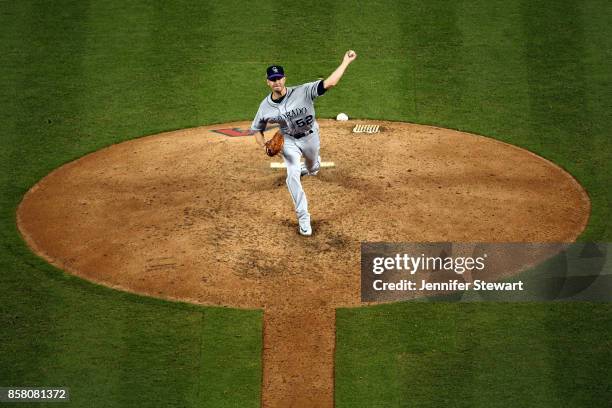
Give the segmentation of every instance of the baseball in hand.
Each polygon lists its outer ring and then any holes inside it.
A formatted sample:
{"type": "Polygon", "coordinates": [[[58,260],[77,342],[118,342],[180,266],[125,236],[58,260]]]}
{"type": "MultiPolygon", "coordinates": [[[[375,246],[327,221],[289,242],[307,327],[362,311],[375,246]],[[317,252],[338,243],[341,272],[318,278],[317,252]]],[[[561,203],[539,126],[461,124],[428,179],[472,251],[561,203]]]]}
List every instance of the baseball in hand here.
{"type": "Polygon", "coordinates": [[[349,63],[353,62],[356,58],[357,57],[356,53],[352,50],[348,50],[345,54],[344,59],[344,61],[349,63]]]}

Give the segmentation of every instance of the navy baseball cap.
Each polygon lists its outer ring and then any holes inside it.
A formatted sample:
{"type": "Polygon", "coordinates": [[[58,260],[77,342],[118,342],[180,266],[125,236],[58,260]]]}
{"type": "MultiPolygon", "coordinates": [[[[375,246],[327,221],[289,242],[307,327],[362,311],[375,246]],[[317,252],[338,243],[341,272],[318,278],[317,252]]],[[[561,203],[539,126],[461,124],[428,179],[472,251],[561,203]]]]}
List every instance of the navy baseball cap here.
{"type": "Polygon", "coordinates": [[[273,65],[267,68],[267,77],[269,80],[273,80],[284,77],[284,70],[282,66],[277,65],[273,65]]]}

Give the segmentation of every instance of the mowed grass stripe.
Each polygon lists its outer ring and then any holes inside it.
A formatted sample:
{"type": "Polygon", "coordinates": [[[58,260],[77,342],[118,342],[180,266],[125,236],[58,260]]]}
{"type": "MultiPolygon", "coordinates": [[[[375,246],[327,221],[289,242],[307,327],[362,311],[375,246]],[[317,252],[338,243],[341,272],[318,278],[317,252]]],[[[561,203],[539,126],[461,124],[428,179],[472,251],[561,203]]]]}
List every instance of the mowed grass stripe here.
{"type": "Polygon", "coordinates": [[[258,310],[248,311],[239,311],[230,309],[208,308],[202,314],[202,323],[201,364],[199,376],[199,390],[201,407],[259,407],[261,399],[261,378],[262,368],[260,362],[262,347],[262,312],[258,310]]]}
{"type": "Polygon", "coordinates": [[[157,30],[154,6],[141,2],[130,2],[120,6],[113,2],[91,2],[88,9],[87,42],[87,51],[81,55],[81,62],[84,71],[83,88],[81,95],[81,110],[83,117],[81,131],[87,139],[103,141],[107,144],[161,130],[158,114],[160,110],[159,96],[163,94],[158,75],[152,75],[153,69],[158,68],[153,60],[155,53],[155,40],[153,32],[157,30]]]}
{"type": "Polygon", "coordinates": [[[524,26],[526,42],[526,63],[530,93],[530,121],[532,134],[546,149],[548,155],[558,156],[558,150],[566,147],[558,141],[582,139],[587,131],[585,127],[588,112],[585,105],[586,99],[585,91],[586,77],[583,62],[585,56],[583,26],[580,20],[580,11],[575,1],[552,4],[536,1],[522,1],[521,6],[521,13],[524,26]]]}
{"type": "Polygon", "coordinates": [[[518,394],[527,406],[550,407],[559,406],[559,400],[552,379],[554,352],[549,345],[548,336],[553,334],[548,331],[543,323],[549,313],[554,313],[545,305],[535,306],[522,304],[510,306],[494,304],[468,306],[462,305],[453,305],[457,313],[466,313],[473,344],[472,365],[469,369],[473,371],[474,381],[469,390],[472,394],[472,406],[483,407],[508,407],[516,404],[518,394]]]}
{"type": "Polygon", "coordinates": [[[463,64],[461,51],[463,44],[463,39],[458,26],[458,3],[447,0],[437,0],[427,3],[415,2],[411,4],[411,20],[404,22],[412,27],[413,45],[415,49],[415,70],[417,122],[422,123],[437,123],[442,126],[457,127],[453,120],[458,121],[464,118],[466,114],[470,112],[470,107],[463,104],[463,81],[467,73],[463,64]]]}
{"type": "MultiPolygon", "coordinates": [[[[272,64],[287,64],[280,57],[285,50],[284,46],[283,31],[275,29],[274,22],[282,19],[272,16],[280,12],[280,8],[272,2],[262,2],[245,4],[234,0],[226,2],[215,2],[205,7],[208,18],[207,23],[199,28],[205,40],[199,46],[200,65],[196,67],[199,86],[201,118],[207,123],[220,123],[236,120],[250,120],[255,116],[261,100],[270,91],[265,82],[265,69],[272,64]]],[[[289,71],[288,75],[294,74],[289,71]]]]}
{"type": "Polygon", "coordinates": [[[586,109],[589,113],[588,132],[578,144],[572,148],[568,154],[577,167],[582,167],[579,174],[575,173],[587,188],[593,205],[593,210],[588,230],[584,235],[585,239],[597,239],[610,240],[612,236],[610,221],[612,217],[612,172],[612,140],[610,136],[612,124],[612,75],[609,74],[612,61],[612,37],[609,32],[612,25],[612,2],[594,0],[580,3],[580,23],[583,27],[585,57],[583,64],[586,74],[586,109]]]}
{"type": "Polygon", "coordinates": [[[466,111],[458,121],[464,129],[477,133],[507,141],[511,140],[523,146],[528,146],[529,98],[529,90],[525,65],[525,39],[519,5],[515,2],[497,1],[492,2],[481,1],[462,3],[459,8],[457,25],[462,37],[461,58],[463,81],[461,85],[463,98],[462,102],[466,111]]]}
{"type": "Polygon", "coordinates": [[[5,163],[10,176],[9,185],[21,188],[27,187],[55,167],[62,159],[60,158],[74,141],[67,130],[76,126],[78,107],[74,98],[78,90],[78,83],[75,79],[81,70],[77,57],[83,51],[83,17],[85,10],[84,5],[67,9],[63,14],[49,11],[54,7],[48,5],[34,5],[21,15],[17,32],[21,34],[23,43],[28,44],[12,54],[21,63],[14,66],[14,75],[15,99],[6,101],[6,109],[12,113],[13,133],[3,133],[5,163]]]}
{"type": "MultiPolygon", "coordinates": [[[[590,25],[585,19],[580,1],[550,4],[546,2],[521,2],[521,13],[523,17],[526,42],[525,62],[528,72],[530,95],[530,137],[532,150],[565,168],[579,180],[590,193],[594,214],[590,222],[596,228],[587,232],[583,238],[602,239],[606,227],[609,223],[609,193],[602,193],[610,190],[604,186],[609,179],[610,161],[599,160],[609,156],[609,136],[601,137],[602,130],[595,130],[602,118],[600,104],[589,102],[589,83],[598,77],[598,71],[603,65],[588,63],[593,58],[588,55],[585,27],[590,25]]],[[[604,12],[601,16],[590,16],[596,20],[611,19],[604,12]]],[[[606,55],[605,45],[594,52],[600,55],[606,55]]]]}
{"type": "Polygon", "coordinates": [[[202,60],[201,51],[212,39],[204,29],[214,23],[210,4],[205,2],[197,2],[179,1],[174,8],[162,3],[155,3],[152,42],[149,56],[151,65],[147,69],[157,92],[153,93],[156,100],[152,102],[160,124],[177,123],[172,128],[192,127],[202,123],[203,113],[219,109],[212,100],[207,99],[205,103],[202,102],[203,91],[201,87],[201,65],[211,61],[202,60]],[[182,118],[180,123],[171,118],[182,118]]]}
{"type": "MultiPolygon", "coordinates": [[[[542,141],[543,148],[538,152],[563,166],[581,181],[590,193],[593,209],[591,223],[594,227],[584,236],[593,239],[608,228],[610,216],[609,206],[610,198],[609,188],[610,174],[609,112],[608,117],[608,135],[602,137],[601,123],[603,118],[600,101],[590,103],[589,83],[597,79],[599,70],[605,65],[593,65],[588,54],[585,30],[590,24],[584,20],[582,3],[575,2],[534,10],[531,3],[525,2],[524,9],[527,25],[526,29],[534,39],[529,49],[529,64],[533,94],[531,107],[534,123],[532,136],[542,141]],[[592,154],[600,149],[600,154],[592,154]]],[[[595,21],[610,20],[610,14],[602,13],[598,16],[590,15],[595,21]]],[[[606,50],[600,39],[597,54],[605,56],[606,50]]]]}
{"type": "Polygon", "coordinates": [[[612,324],[612,307],[609,303],[604,305],[584,304],[563,304],[550,308],[542,322],[542,326],[549,333],[541,338],[548,342],[549,361],[552,365],[549,379],[560,406],[577,407],[607,407],[612,397],[612,373],[610,369],[612,362],[612,342],[609,335],[612,324]]]}
{"type": "Polygon", "coordinates": [[[346,50],[353,49],[358,53],[357,60],[350,66],[337,88],[333,89],[317,102],[319,115],[323,117],[335,117],[340,112],[345,112],[352,118],[363,118],[401,120],[407,120],[414,106],[412,75],[405,76],[406,69],[411,70],[411,61],[404,35],[405,22],[403,18],[404,6],[396,2],[365,2],[356,7],[348,7],[337,4],[334,9],[336,16],[334,21],[335,25],[329,34],[330,38],[321,43],[322,49],[326,49],[326,57],[331,62],[323,66],[316,61],[311,64],[325,68],[321,74],[328,75],[339,65],[346,50]]]}
{"type": "MultiPolygon", "coordinates": [[[[73,58],[82,51],[81,24],[71,22],[71,17],[82,22],[84,7],[75,7],[61,15],[51,12],[43,5],[23,5],[6,11],[9,17],[14,12],[16,25],[14,34],[30,46],[24,47],[13,45],[12,60],[20,63],[12,65],[14,93],[6,108],[11,114],[11,132],[3,133],[2,161],[10,178],[2,186],[2,196],[10,198],[2,203],[2,230],[10,233],[3,242],[1,278],[3,291],[12,295],[3,299],[1,317],[5,335],[16,335],[19,342],[13,343],[9,337],[1,339],[11,353],[1,352],[0,382],[8,384],[42,384],[49,380],[48,370],[55,351],[53,344],[62,334],[54,319],[54,309],[62,307],[63,298],[54,296],[55,282],[45,280],[43,275],[34,270],[43,262],[24,262],[20,257],[27,253],[17,235],[14,212],[17,199],[36,178],[53,168],[47,161],[47,155],[57,159],[56,144],[42,136],[45,130],[50,128],[53,122],[49,117],[70,116],[75,107],[69,95],[70,79],[63,76],[57,64],[62,64],[64,72],[77,73],[80,68],[73,58]],[[60,41],[62,31],[70,35],[71,41],[60,41]],[[33,273],[25,278],[25,270],[33,273]],[[11,372],[3,368],[10,367],[11,372]]],[[[61,141],[61,135],[54,133],[55,137],[61,141]]]]}

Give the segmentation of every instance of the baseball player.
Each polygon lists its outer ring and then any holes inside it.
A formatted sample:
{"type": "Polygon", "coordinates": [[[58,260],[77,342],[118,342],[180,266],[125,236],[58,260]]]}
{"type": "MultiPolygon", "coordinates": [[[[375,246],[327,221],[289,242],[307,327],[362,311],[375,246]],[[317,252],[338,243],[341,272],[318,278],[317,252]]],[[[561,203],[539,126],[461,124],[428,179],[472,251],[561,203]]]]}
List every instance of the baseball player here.
{"type": "Polygon", "coordinates": [[[258,144],[265,148],[265,142],[264,131],[268,123],[277,123],[284,137],[284,144],[281,152],[287,169],[286,183],[294,204],[299,226],[299,234],[306,236],[312,235],[311,223],[307,200],[301,184],[301,176],[316,175],[320,167],[320,158],[319,153],[320,145],[319,126],[315,118],[314,101],[317,97],[322,95],[329,89],[337,85],[348,66],[356,59],[357,55],[353,50],[349,50],[344,55],[342,62],[327,79],[290,87],[285,86],[286,79],[283,67],[278,65],[273,65],[267,68],[267,84],[273,92],[263,99],[251,127],[255,134],[255,138],[258,144]],[[304,155],[305,165],[301,166],[300,158],[304,155]]]}

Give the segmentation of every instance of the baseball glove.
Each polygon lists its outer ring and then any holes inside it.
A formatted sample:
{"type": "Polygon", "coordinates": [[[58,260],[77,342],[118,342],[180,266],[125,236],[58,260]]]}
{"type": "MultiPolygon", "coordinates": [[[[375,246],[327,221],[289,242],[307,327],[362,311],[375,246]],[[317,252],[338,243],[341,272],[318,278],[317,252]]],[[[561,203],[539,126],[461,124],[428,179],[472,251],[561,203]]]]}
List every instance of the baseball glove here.
{"type": "Polygon", "coordinates": [[[272,138],[265,143],[266,152],[268,156],[272,157],[276,155],[282,151],[283,146],[284,142],[284,138],[281,132],[277,131],[272,138]]]}

